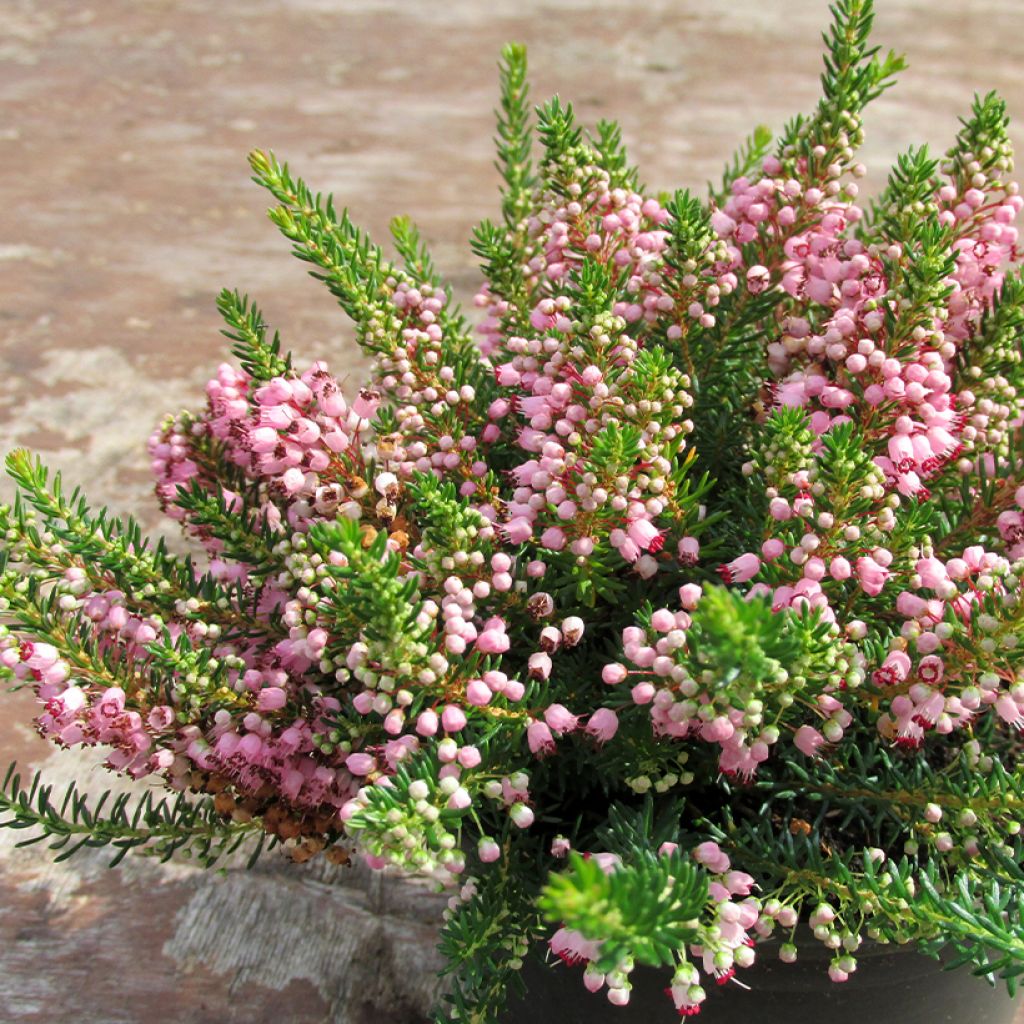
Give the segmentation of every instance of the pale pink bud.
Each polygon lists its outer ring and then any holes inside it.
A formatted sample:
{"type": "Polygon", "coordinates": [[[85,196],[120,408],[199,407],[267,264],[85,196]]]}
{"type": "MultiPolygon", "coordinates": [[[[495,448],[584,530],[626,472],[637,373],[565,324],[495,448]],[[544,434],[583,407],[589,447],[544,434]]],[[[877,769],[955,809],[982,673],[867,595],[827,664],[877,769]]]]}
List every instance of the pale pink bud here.
{"type": "Polygon", "coordinates": [[[376,766],[376,760],[372,755],[364,753],[353,753],[348,756],[345,762],[346,768],[354,775],[365,776],[374,770],[376,766]]]}
{"type": "Polygon", "coordinates": [[[480,860],[484,863],[492,863],[500,858],[501,854],[501,850],[498,844],[492,839],[488,837],[482,837],[478,843],[478,855],[480,860]]]}
{"type": "Polygon", "coordinates": [[[447,705],[443,710],[441,718],[442,726],[446,732],[457,732],[464,728],[467,722],[466,715],[462,709],[454,705],[447,705]]]}
{"type": "Polygon", "coordinates": [[[417,733],[422,736],[427,737],[435,735],[438,729],[439,721],[437,713],[431,709],[427,709],[419,714],[415,728],[417,733]]]}
{"type": "Polygon", "coordinates": [[[488,704],[492,697],[492,691],[482,679],[474,679],[467,684],[466,691],[466,699],[468,703],[474,706],[484,706],[488,704]]]}
{"type": "Polygon", "coordinates": [[[610,685],[618,685],[626,679],[627,675],[627,669],[621,663],[613,663],[604,666],[602,670],[602,679],[605,684],[610,685]]]}
{"type": "Polygon", "coordinates": [[[525,829],[531,826],[534,820],[534,813],[530,807],[521,802],[516,802],[510,809],[510,818],[518,828],[525,829]]]}

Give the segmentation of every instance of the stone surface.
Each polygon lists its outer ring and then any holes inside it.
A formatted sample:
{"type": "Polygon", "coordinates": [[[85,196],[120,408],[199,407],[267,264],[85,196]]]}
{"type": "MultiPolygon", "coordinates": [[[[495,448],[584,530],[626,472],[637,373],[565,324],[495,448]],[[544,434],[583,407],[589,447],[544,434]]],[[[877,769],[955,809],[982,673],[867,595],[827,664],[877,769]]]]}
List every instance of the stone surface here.
{"type": "MultiPolygon", "coordinates": [[[[491,142],[497,50],[508,39],[529,43],[536,99],[557,91],[574,101],[583,121],[621,117],[627,142],[652,188],[703,187],[754,123],[780,124],[815,100],[826,0],[647,0],[643,5],[593,0],[206,0],[0,0],[0,340],[0,434],[4,447],[29,444],[95,499],[158,525],[142,443],[161,413],[199,402],[201,383],[224,354],[212,299],[223,284],[253,293],[296,352],[357,374],[360,362],[347,327],[329,295],[307,279],[262,214],[268,202],[248,181],[244,153],[253,146],[275,149],[315,185],[334,192],[378,238],[395,212],[415,218],[462,300],[470,298],[477,277],[466,241],[473,223],[496,210],[491,142]]],[[[438,963],[431,944],[439,903],[419,888],[371,880],[363,873],[297,869],[270,857],[255,874],[208,874],[136,860],[111,874],[93,854],[55,867],[41,847],[17,850],[7,832],[0,839],[0,1020],[13,1024],[369,1023],[404,1024],[424,1020],[438,963]]],[[[913,141],[946,146],[974,90],[1000,89],[1014,114],[1024,116],[1024,16],[1018,0],[882,0],[877,26],[878,41],[908,51],[912,70],[870,110],[866,156],[875,188],[897,152],[913,141]]],[[[51,757],[28,728],[33,702],[21,693],[5,698],[0,724],[0,758],[42,768],[56,784],[72,776],[99,792],[110,778],[79,759],[51,757]]]]}

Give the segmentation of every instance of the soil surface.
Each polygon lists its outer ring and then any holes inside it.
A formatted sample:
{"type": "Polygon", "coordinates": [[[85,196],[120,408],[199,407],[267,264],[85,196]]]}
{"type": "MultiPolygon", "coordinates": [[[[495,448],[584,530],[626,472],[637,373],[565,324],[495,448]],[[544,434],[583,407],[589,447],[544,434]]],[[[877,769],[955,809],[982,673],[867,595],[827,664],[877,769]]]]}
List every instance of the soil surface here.
{"type": "MultiPolygon", "coordinates": [[[[323,358],[356,380],[361,364],[349,327],[328,293],[307,278],[264,215],[268,199],[249,181],[244,155],[252,146],[274,150],[380,239],[394,213],[412,215],[464,303],[478,280],[467,242],[473,224],[497,209],[491,140],[498,51],[505,40],[528,42],[537,100],[559,91],[586,122],[616,117],[650,188],[703,187],[756,122],[775,128],[815,102],[826,0],[515,0],[95,0],[0,0],[0,446],[29,445],[93,499],[159,528],[143,444],[162,413],[201,404],[202,383],[226,353],[212,299],[222,285],[250,292],[301,359],[323,358]]],[[[84,855],[56,867],[42,848],[15,849],[16,834],[1,833],[0,846],[0,1021],[10,1024],[321,1024],[411,1024],[422,1021],[437,987],[432,939],[442,904],[421,888],[373,879],[359,870],[298,869],[269,857],[255,873],[202,874],[186,864],[162,866],[139,860],[108,873],[101,856],[84,855]]],[[[1024,9],[1017,0],[879,0],[878,41],[908,53],[911,68],[868,117],[868,190],[879,188],[889,162],[911,142],[946,148],[975,91],[1000,90],[1016,117],[1024,117],[1024,9]]],[[[84,757],[54,756],[31,732],[32,699],[14,693],[0,716],[0,762],[16,759],[59,787],[70,779],[101,792],[112,779],[84,757]]]]}

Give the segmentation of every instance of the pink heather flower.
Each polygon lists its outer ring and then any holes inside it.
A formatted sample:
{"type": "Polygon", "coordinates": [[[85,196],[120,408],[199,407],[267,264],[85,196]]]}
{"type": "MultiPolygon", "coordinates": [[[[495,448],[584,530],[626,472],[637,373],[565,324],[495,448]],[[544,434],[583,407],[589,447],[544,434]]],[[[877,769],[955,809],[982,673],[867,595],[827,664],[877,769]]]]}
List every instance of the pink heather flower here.
{"type": "Polygon", "coordinates": [[[530,538],[533,532],[533,525],[530,519],[521,516],[510,519],[503,528],[506,536],[511,544],[521,544],[530,538]]]}
{"type": "Polygon", "coordinates": [[[717,567],[719,574],[727,584],[743,583],[750,580],[760,569],[761,561],[759,557],[752,553],[745,553],[730,562],[717,567]]]}
{"type": "Polygon", "coordinates": [[[553,734],[546,722],[533,720],[527,728],[527,740],[530,752],[539,757],[543,757],[555,753],[556,749],[553,734]]]}
{"type": "Polygon", "coordinates": [[[613,529],[609,535],[609,542],[618,552],[624,560],[631,563],[637,561],[642,553],[640,547],[627,536],[626,532],[621,529],[613,529]]]}
{"type": "Polygon", "coordinates": [[[571,713],[563,704],[555,703],[544,710],[544,719],[548,726],[557,734],[574,731],[578,726],[579,718],[571,713]]]}
{"type": "Polygon", "coordinates": [[[615,711],[607,708],[600,708],[591,715],[584,731],[600,744],[604,744],[613,738],[619,728],[619,719],[615,711]]]}
{"type": "Polygon", "coordinates": [[[525,688],[524,684],[516,680],[509,680],[502,689],[502,693],[505,698],[511,702],[516,702],[522,699],[525,692],[525,688]]]}
{"type": "Polygon", "coordinates": [[[848,560],[842,556],[834,556],[830,559],[829,566],[829,573],[833,579],[840,582],[849,578],[852,574],[852,568],[848,560]]]}
{"type": "Polygon", "coordinates": [[[911,658],[904,651],[894,651],[889,653],[881,665],[873,674],[874,681],[880,685],[898,685],[908,678],[912,667],[911,658]]]}
{"type": "Polygon", "coordinates": [[[506,623],[500,618],[494,617],[486,621],[483,632],[481,632],[476,641],[476,649],[486,654],[501,654],[509,649],[510,641],[506,632],[506,623]]]}
{"type": "Polygon", "coordinates": [[[548,549],[555,551],[560,551],[565,547],[566,541],[566,532],[560,527],[556,527],[552,526],[544,530],[540,538],[540,545],[548,549]]]}
{"type": "Polygon", "coordinates": [[[482,760],[482,756],[478,748],[472,745],[461,746],[457,755],[457,761],[463,767],[469,769],[479,766],[482,760]]]}
{"type": "Polygon", "coordinates": [[[561,630],[558,627],[549,625],[544,627],[541,631],[538,640],[542,651],[548,654],[552,654],[560,648],[563,638],[561,630]]]}
{"type": "Polygon", "coordinates": [[[615,870],[620,867],[622,862],[620,856],[616,854],[604,851],[593,853],[590,857],[602,870],[606,874],[610,875],[615,870]]]}
{"type": "Polygon", "coordinates": [[[59,653],[55,647],[46,643],[36,641],[22,645],[24,663],[31,669],[35,671],[44,671],[56,663],[59,657],[59,653]]]}
{"type": "Polygon", "coordinates": [[[677,548],[678,558],[680,563],[687,566],[696,564],[698,560],[700,547],[698,540],[691,536],[684,536],[678,543],[677,548]]]}
{"type": "Polygon", "coordinates": [[[676,623],[674,614],[667,609],[658,609],[651,616],[651,627],[659,632],[668,632],[676,628],[676,623]]]}
{"type": "Polygon", "coordinates": [[[368,691],[363,691],[353,697],[352,702],[353,706],[358,713],[362,715],[368,715],[372,709],[374,698],[373,694],[368,691]]]}
{"type": "Polygon", "coordinates": [[[305,484],[305,474],[298,468],[292,467],[285,472],[281,478],[281,482],[287,494],[293,495],[302,489],[305,484]]]}
{"type": "Polygon", "coordinates": [[[535,679],[543,681],[549,678],[552,668],[552,660],[547,652],[539,651],[530,655],[528,659],[528,671],[530,679],[535,679]]]}
{"type": "Polygon", "coordinates": [[[560,927],[549,940],[550,949],[568,966],[573,966],[596,959],[599,954],[600,944],[596,942],[586,940],[579,932],[560,927]]]}
{"type": "Polygon", "coordinates": [[[920,559],[916,562],[915,570],[921,578],[921,585],[934,590],[950,580],[945,565],[939,560],[933,557],[920,559]]]}
{"type": "Polygon", "coordinates": [[[628,538],[640,549],[655,552],[660,550],[664,542],[664,533],[660,531],[647,519],[639,518],[630,521],[627,525],[626,532],[628,538]]]}
{"type": "Polygon", "coordinates": [[[287,695],[284,689],[274,686],[262,689],[257,695],[256,707],[261,712],[269,712],[280,710],[287,703],[287,695]]]}
{"type": "Polygon", "coordinates": [[[469,807],[472,803],[472,799],[468,791],[463,787],[458,787],[451,795],[448,800],[446,805],[449,810],[463,810],[469,807]]]}
{"type": "Polygon", "coordinates": [[[861,556],[856,560],[855,567],[858,580],[862,589],[870,596],[877,596],[882,590],[889,575],[888,570],[873,558],[868,556],[861,556]]]}
{"type": "Polygon", "coordinates": [[[1001,719],[1016,730],[1020,730],[1024,725],[1024,714],[1020,705],[1008,694],[1004,693],[998,697],[995,703],[995,710],[1001,719]]]}
{"type": "Polygon", "coordinates": [[[353,401],[352,409],[355,414],[362,419],[370,420],[374,417],[381,403],[381,396],[379,392],[369,388],[363,388],[354,402],[353,401]]]}
{"type": "Polygon", "coordinates": [[[565,858],[571,849],[571,843],[569,839],[563,836],[556,836],[552,841],[550,851],[552,856],[558,858],[565,858]]]}
{"type": "MultiPolygon", "coordinates": [[[[171,727],[175,720],[175,714],[173,709],[166,705],[157,705],[152,708],[147,716],[147,725],[155,732],[160,732],[171,727]]],[[[85,696],[79,688],[72,687],[61,695],[65,706],[75,710],[68,698],[72,694],[77,694],[79,702],[78,707],[84,706],[85,696]]]]}
{"type": "Polygon", "coordinates": [[[649,704],[654,698],[656,690],[653,684],[649,682],[642,682],[633,687],[631,691],[631,697],[635,704],[640,705],[649,704]]]}
{"type": "Polygon", "coordinates": [[[679,587],[679,596],[681,607],[687,610],[692,610],[696,608],[702,594],[702,589],[701,585],[693,583],[689,583],[679,587]]]}
{"type": "Polygon", "coordinates": [[[803,725],[796,732],[793,740],[798,749],[808,757],[816,756],[819,748],[825,744],[825,739],[818,730],[808,725],[803,725]]]}
{"type": "Polygon", "coordinates": [[[564,645],[567,647],[575,647],[580,641],[584,633],[585,625],[582,619],[576,616],[571,616],[562,621],[561,629],[564,645]]]}
{"type": "Polygon", "coordinates": [[[692,852],[694,859],[714,874],[719,875],[729,871],[731,864],[729,857],[722,851],[718,844],[712,841],[707,841],[698,845],[692,852]]]}
{"type": "Polygon", "coordinates": [[[749,895],[755,884],[754,878],[750,875],[741,871],[730,870],[725,876],[723,880],[725,886],[729,891],[731,895],[745,896],[749,895]]]}
{"type": "Polygon", "coordinates": [[[439,718],[436,712],[431,709],[426,709],[418,715],[415,729],[417,733],[422,736],[427,737],[435,735],[439,726],[439,718]]]}
{"type": "Polygon", "coordinates": [[[376,759],[370,754],[357,752],[350,755],[346,758],[345,765],[353,775],[366,776],[376,768],[376,759]]]}

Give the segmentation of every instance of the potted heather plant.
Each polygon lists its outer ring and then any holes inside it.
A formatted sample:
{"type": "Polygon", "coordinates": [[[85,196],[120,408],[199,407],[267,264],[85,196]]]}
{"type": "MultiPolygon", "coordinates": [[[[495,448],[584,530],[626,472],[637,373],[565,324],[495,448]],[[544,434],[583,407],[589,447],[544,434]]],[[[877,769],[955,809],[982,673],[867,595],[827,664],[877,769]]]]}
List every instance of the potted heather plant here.
{"type": "Polygon", "coordinates": [[[267,846],[427,876],[452,890],[441,942],[449,964],[448,996],[437,1021],[482,1022],[536,1017],[659,1021],[708,1009],[713,1020],[791,1020],[794,1005],[836,1019],[1009,1021],[1007,985],[987,989],[971,972],[1014,983],[1023,966],[1020,728],[1024,718],[1024,474],[1022,455],[1024,293],[1004,105],[993,94],[977,99],[945,157],[909,149],[874,202],[857,206],[862,111],[903,65],[869,46],[870,0],[839,0],[833,12],[820,104],[775,139],[755,131],[709,196],[644,194],[613,123],[585,133],[559,99],[530,111],[522,47],[503,51],[497,156],[504,181],[500,221],[480,225],[472,244],[485,272],[477,332],[453,304],[412,224],[393,221],[394,261],[271,154],[251,154],[253,177],[274,197],[270,217],[352,319],[373,367],[366,387],[347,397],[324,363],[298,368],[248,299],[227,290],[218,299],[236,362],[216,370],[202,411],[167,418],[148,442],[161,506],[202,549],[194,561],[145,540],[134,523],[93,512],[24,450],[7,458],[19,497],[0,512],[5,545],[0,572],[0,664],[8,679],[39,694],[38,729],[62,747],[95,746],[109,769],[138,780],[141,793],[94,807],[72,787],[64,801],[8,772],[2,822],[70,851],[84,844],[213,862],[241,847],[254,858],[267,846]]]}

